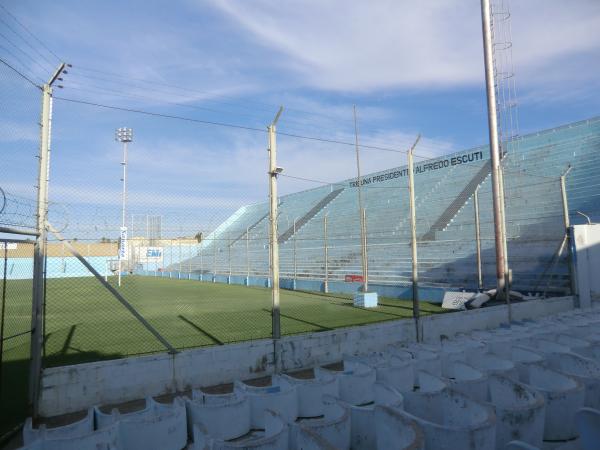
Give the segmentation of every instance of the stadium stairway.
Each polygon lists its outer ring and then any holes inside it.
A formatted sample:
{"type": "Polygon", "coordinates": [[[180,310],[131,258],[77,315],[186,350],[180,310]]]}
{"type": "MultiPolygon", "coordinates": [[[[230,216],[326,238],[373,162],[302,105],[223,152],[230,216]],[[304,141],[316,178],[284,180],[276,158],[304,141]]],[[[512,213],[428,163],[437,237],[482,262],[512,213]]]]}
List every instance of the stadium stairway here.
{"type": "Polygon", "coordinates": [[[445,229],[468,200],[474,193],[477,188],[490,174],[490,165],[489,162],[482,166],[458,195],[448,206],[442,213],[427,232],[422,235],[421,240],[434,240],[436,231],[441,231],[445,229]]]}
{"type": "Polygon", "coordinates": [[[279,235],[278,240],[279,244],[282,244],[286,242],[306,224],[330,203],[345,189],[343,187],[330,192],[297,221],[296,224],[291,226],[283,233],[279,235]]]}

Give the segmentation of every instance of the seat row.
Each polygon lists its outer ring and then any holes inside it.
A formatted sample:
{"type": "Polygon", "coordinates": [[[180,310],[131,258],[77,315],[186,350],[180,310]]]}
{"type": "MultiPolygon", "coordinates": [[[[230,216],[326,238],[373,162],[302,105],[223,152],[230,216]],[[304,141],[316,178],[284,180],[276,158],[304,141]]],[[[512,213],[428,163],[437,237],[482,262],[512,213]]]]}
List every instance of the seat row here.
{"type": "Polygon", "coordinates": [[[176,397],[170,405],[148,398],[144,409],[130,413],[106,412],[94,407],[82,421],[56,428],[32,428],[30,420],[25,426],[23,436],[27,449],[218,449],[435,449],[572,448],[591,449],[600,441],[600,327],[600,313],[594,310],[572,312],[540,320],[514,323],[510,326],[456,335],[437,344],[396,343],[369,355],[349,356],[339,363],[288,374],[278,375],[252,382],[235,382],[229,391],[217,394],[195,389],[189,397],[176,397]]]}

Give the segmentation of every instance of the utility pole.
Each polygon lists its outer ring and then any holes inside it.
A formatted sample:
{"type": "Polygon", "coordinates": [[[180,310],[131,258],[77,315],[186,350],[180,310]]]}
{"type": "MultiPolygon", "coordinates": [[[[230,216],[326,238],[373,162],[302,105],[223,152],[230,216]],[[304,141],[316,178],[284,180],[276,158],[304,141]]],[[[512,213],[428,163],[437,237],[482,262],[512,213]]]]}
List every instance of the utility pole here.
{"type": "Polygon", "coordinates": [[[368,260],[366,241],[365,219],[366,215],[363,207],[363,203],[361,185],[361,172],[360,167],[359,144],[358,129],[356,105],[353,105],[353,112],[355,136],[355,148],[357,172],[357,183],[358,209],[360,224],[361,255],[361,259],[363,282],[363,292],[368,292],[368,272],[367,268],[368,260]]]}
{"type": "Polygon", "coordinates": [[[416,333],[416,338],[417,342],[421,342],[420,322],[420,311],[418,285],[418,260],[416,226],[415,192],[414,187],[414,173],[413,152],[420,139],[420,135],[418,135],[413,145],[407,153],[408,161],[409,189],[409,200],[411,223],[411,253],[412,275],[412,291],[413,317],[415,321],[416,333]]]}
{"type": "Polygon", "coordinates": [[[491,165],[495,247],[496,253],[496,275],[497,297],[506,299],[509,309],[509,322],[511,317],[508,280],[509,276],[508,271],[506,248],[504,200],[501,186],[500,145],[498,132],[497,102],[495,89],[492,32],[492,20],[490,4],[490,0],[481,0],[482,27],[488,113],[488,119],[491,165]]]}
{"type": "Polygon", "coordinates": [[[120,232],[120,243],[118,263],[118,286],[121,286],[122,261],[128,257],[127,240],[126,213],[127,191],[127,144],[133,140],[133,132],[131,128],[118,128],[115,133],[115,140],[123,143],[123,159],[121,164],[123,169],[122,182],[122,222],[120,232]]]}
{"type": "MultiPolygon", "coordinates": [[[[284,170],[276,165],[276,125],[283,110],[281,106],[272,122],[268,127],[269,176],[270,214],[270,241],[272,292],[272,331],[273,339],[278,340],[281,334],[280,327],[280,303],[279,280],[279,266],[278,235],[277,228],[278,212],[277,177],[284,170]]],[[[277,351],[275,356],[277,357],[277,351]]]]}
{"type": "Polygon", "coordinates": [[[53,89],[52,85],[65,71],[66,63],[61,63],[48,82],[42,86],[42,103],[38,182],[36,238],[34,246],[33,267],[32,311],[30,353],[29,400],[33,418],[37,418],[39,414],[39,393],[41,381],[42,363],[42,351],[45,331],[43,314],[45,297],[45,267],[47,244],[47,228],[49,175],[51,144],[52,98],[53,89]]]}

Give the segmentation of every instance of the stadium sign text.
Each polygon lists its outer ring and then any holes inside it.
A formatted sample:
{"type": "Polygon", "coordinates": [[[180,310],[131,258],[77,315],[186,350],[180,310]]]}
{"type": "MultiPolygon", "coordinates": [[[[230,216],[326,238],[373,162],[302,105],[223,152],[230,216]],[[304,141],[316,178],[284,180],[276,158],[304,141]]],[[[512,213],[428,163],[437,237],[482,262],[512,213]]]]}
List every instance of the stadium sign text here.
{"type": "Polygon", "coordinates": [[[119,255],[119,259],[123,260],[128,258],[127,245],[127,227],[122,227],[120,228],[119,255]]]}
{"type": "MultiPolygon", "coordinates": [[[[449,167],[483,160],[483,151],[477,151],[469,154],[465,154],[431,162],[424,163],[414,166],[414,173],[418,174],[449,167]]],[[[361,179],[361,185],[363,185],[382,182],[397,178],[403,177],[408,175],[408,168],[392,171],[364,178],[361,179]]],[[[350,181],[350,187],[358,187],[358,182],[356,181],[350,181]]]]}
{"type": "Polygon", "coordinates": [[[139,263],[163,263],[163,247],[137,247],[135,250],[136,258],[139,263]]]}

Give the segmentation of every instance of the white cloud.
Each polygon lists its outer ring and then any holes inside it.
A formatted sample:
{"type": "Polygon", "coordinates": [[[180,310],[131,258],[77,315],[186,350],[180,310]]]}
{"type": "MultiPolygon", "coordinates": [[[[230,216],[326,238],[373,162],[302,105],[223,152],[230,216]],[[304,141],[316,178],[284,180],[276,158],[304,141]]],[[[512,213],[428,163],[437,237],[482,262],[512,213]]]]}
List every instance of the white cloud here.
{"type": "MultiPolygon", "coordinates": [[[[479,1],[462,2],[405,0],[383,0],[375,2],[352,2],[332,0],[299,0],[282,3],[271,0],[249,2],[226,0],[212,3],[244,28],[262,44],[279,52],[308,85],[331,90],[364,91],[400,87],[406,88],[443,87],[481,83],[483,74],[482,47],[479,1]]],[[[515,2],[512,17],[514,60],[522,84],[540,83],[537,70],[553,62],[554,73],[563,73],[565,63],[574,52],[599,52],[600,3],[594,1],[582,0],[567,2],[556,0],[535,0],[526,2],[515,2]]],[[[590,62],[597,67],[598,60],[590,62]]],[[[595,71],[589,70],[589,78],[595,71]]]]}

